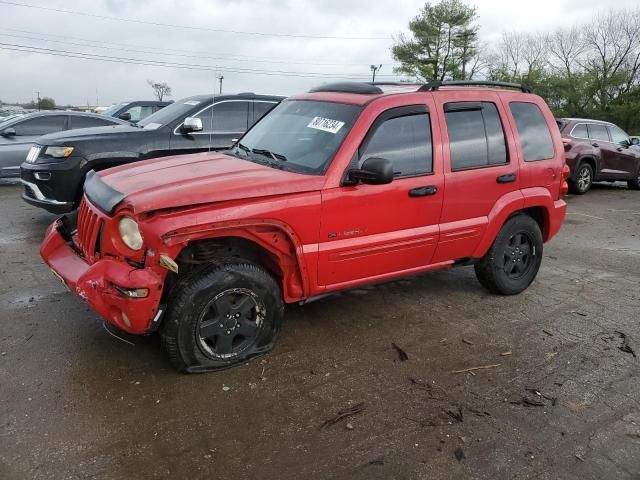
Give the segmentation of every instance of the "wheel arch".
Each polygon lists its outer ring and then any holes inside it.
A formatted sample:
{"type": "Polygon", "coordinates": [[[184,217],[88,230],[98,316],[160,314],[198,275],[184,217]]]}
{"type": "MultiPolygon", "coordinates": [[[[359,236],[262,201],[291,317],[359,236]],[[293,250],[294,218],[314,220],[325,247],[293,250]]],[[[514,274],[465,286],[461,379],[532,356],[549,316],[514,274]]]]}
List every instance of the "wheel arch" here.
{"type": "Polygon", "coordinates": [[[167,276],[165,288],[170,291],[172,281],[179,281],[179,277],[195,270],[200,266],[225,260],[229,258],[244,259],[262,266],[273,276],[280,285],[285,302],[290,303],[303,300],[308,294],[304,262],[302,256],[302,248],[293,232],[285,226],[275,222],[262,222],[257,224],[241,224],[196,231],[190,230],[179,232],[172,232],[164,236],[165,243],[171,244],[180,243],[180,249],[175,258],[180,274],[167,276]]]}
{"type": "Polygon", "coordinates": [[[597,170],[598,172],[597,166],[598,164],[595,156],[587,154],[579,157],[576,162],[576,166],[573,173],[571,181],[575,181],[576,179],[577,173],[580,167],[584,162],[590,165],[593,171],[594,179],[597,175],[597,170]]]}

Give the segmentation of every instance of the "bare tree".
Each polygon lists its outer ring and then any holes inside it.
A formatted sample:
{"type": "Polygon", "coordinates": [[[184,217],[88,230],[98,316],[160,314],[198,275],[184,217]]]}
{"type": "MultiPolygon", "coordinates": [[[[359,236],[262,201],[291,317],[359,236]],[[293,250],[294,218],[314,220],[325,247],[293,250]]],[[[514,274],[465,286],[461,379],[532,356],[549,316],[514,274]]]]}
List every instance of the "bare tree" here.
{"type": "Polygon", "coordinates": [[[151,86],[158,101],[162,101],[165,97],[167,98],[171,96],[172,90],[170,86],[165,82],[155,82],[152,80],[147,80],[147,83],[151,86]]]}

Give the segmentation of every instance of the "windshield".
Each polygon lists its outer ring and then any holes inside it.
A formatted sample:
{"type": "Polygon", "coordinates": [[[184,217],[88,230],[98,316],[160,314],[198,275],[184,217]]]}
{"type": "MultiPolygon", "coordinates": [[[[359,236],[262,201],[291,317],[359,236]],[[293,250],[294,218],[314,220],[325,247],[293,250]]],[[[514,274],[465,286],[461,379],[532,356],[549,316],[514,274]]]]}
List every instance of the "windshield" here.
{"type": "Polygon", "coordinates": [[[118,103],[120,104],[115,104],[111,106],[102,112],[101,114],[107,116],[111,116],[118,110],[124,106],[128,104],[126,103],[118,103]]]}
{"type": "Polygon", "coordinates": [[[244,135],[232,151],[235,156],[259,162],[267,160],[270,165],[306,173],[323,174],[334,155],[352,126],[361,110],[360,106],[320,101],[292,100],[281,103],[276,107],[244,135]]]}
{"type": "Polygon", "coordinates": [[[170,123],[178,119],[182,120],[186,114],[187,114],[197,106],[201,106],[203,109],[207,104],[207,100],[197,100],[188,98],[173,103],[159,110],[155,113],[150,115],[137,123],[137,126],[149,129],[155,129],[170,123]]]}

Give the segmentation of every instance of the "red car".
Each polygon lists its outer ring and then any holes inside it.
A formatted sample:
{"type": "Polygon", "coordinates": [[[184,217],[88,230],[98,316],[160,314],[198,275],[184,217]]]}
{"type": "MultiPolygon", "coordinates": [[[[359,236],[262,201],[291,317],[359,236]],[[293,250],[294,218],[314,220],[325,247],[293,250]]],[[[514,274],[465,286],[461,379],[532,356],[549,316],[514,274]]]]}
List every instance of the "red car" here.
{"type": "Polygon", "coordinates": [[[626,181],[629,187],[636,190],[640,189],[640,148],[636,147],[638,139],[629,137],[624,131],[612,123],[595,120],[570,118],[556,119],[563,139],[567,164],[570,168],[571,173],[568,179],[571,193],[584,194],[589,190],[594,181],[626,181]]]}
{"type": "Polygon", "coordinates": [[[543,244],[557,233],[565,217],[566,168],[562,141],[551,112],[542,99],[517,85],[489,83],[473,89],[467,83],[437,82],[425,85],[377,85],[350,83],[327,85],[284,101],[243,136],[231,150],[151,160],[103,171],[89,177],[77,218],[63,216],[48,229],[40,255],[62,281],[110,323],[134,335],[159,331],[171,360],[181,371],[196,372],[229,367],[270,349],[283,321],[284,303],[296,303],[355,286],[458,265],[474,265],[478,280],[491,292],[510,296],[525,290],[535,278],[542,260],[543,244]]]}

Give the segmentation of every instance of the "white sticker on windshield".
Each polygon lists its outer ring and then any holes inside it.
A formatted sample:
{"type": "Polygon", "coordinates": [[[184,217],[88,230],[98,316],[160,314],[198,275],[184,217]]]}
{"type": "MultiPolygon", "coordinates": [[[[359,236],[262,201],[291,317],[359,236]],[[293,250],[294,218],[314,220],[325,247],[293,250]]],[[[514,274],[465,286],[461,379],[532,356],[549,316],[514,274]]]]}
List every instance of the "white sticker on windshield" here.
{"type": "Polygon", "coordinates": [[[189,105],[194,106],[199,104],[200,103],[199,101],[191,100],[192,101],[188,101],[184,102],[185,105],[189,105]]]}
{"type": "Polygon", "coordinates": [[[307,127],[335,134],[343,127],[344,123],[340,121],[321,117],[314,117],[311,121],[307,126],[307,127]]]}

